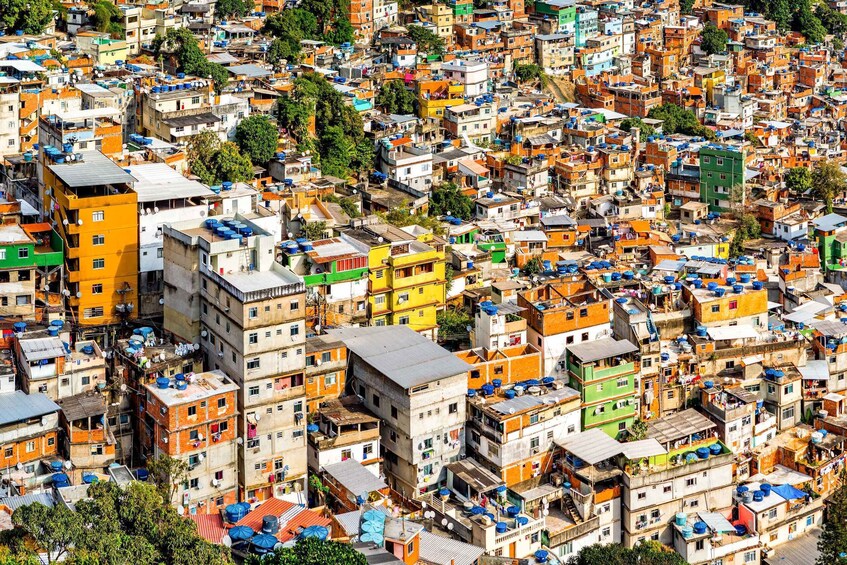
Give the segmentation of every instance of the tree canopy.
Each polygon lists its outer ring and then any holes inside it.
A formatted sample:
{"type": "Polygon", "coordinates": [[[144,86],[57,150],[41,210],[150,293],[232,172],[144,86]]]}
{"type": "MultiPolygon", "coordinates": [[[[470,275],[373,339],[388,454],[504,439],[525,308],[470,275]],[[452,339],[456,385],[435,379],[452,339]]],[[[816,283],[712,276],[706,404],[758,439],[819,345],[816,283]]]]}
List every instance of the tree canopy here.
{"type": "Polygon", "coordinates": [[[679,133],[694,136],[701,136],[709,140],[717,139],[714,132],[700,123],[693,111],[681,107],[672,103],[665,103],[651,109],[648,114],[649,118],[663,121],[662,127],[662,131],[667,134],[679,133]]]}
{"type": "Polygon", "coordinates": [[[821,534],[818,543],[819,554],[815,565],[829,565],[843,561],[842,555],[847,551],[847,471],[842,470],[839,479],[839,484],[836,490],[831,494],[826,503],[825,517],[821,534]]]}
{"type": "Polygon", "coordinates": [[[51,21],[53,17],[54,4],[52,0],[3,0],[0,12],[0,24],[10,33],[18,29],[28,34],[40,34],[51,21]]]}
{"type": "Polygon", "coordinates": [[[543,70],[539,65],[533,64],[516,64],[514,68],[515,77],[521,83],[533,80],[543,80],[543,70]]]}
{"type": "Polygon", "coordinates": [[[216,0],[215,7],[215,12],[217,16],[221,18],[232,17],[242,17],[248,15],[252,10],[254,3],[249,0],[216,0]]]}
{"type": "Polygon", "coordinates": [[[241,152],[249,157],[254,165],[265,165],[273,156],[276,150],[279,136],[277,126],[265,115],[256,114],[244,119],[236,126],[235,135],[235,141],[241,152]]]}
{"type": "Polygon", "coordinates": [[[655,135],[655,129],[638,117],[630,117],[623,120],[622,121],[619,128],[629,133],[633,127],[639,128],[641,141],[647,137],[655,135]]]}
{"type": "Polygon", "coordinates": [[[114,38],[121,38],[125,32],[123,24],[123,12],[113,3],[106,0],[99,0],[91,6],[92,10],[89,17],[92,25],[98,32],[108,33],[114,38]]]}
{"type": "Polygon", "coordinates": [[[219,64],[209,62],[201,50],[195,37],[187,28],[171,28],[164,37],[157,35],[153,43],[153,51],[157,57],[172,57],[180,71],[190,75],[206,78],[210,77],[214,82],[216,91],[220,92],[227,84],[229,78],[227,69],[219,64]]]}
{"type": "Polygon", "coordinates": [[[377,105],[383,108],[386,113],[405,115],[414,113],[416,100],[415,96],[404,84],[402,80],[391,80],[383,83],[377,98],[377,105]]]}
{"type": "Polygon", "coordinates": [[[743,214],[740,219],[737,226],[732,240],[730,246],[730,255],[735,258],[743,253],[743,246],[748,240],[757,239],[761,236],[761,226],[757,218],[751,214],[743,214]]]}
{"type": "Polygon", "coordinates": [[[444,54],[445,48],[444,40],[434,32],[422,26],[416,25],[407,25],[406,28],[409,36],[416,44],[418,51],[436,55],[444,54]]]}
{"type": "Polygon", "coordinates": [[[300,41],[307,39],[319,39],[320,35],[318,31],[318,21],[315,15],[301,8],[292,8],[270,15],[265,21],[263,31],[275,38],[268,50],[268,61],[275,65],[279,65],[282,60],[295,61],[299,58],[301,51],[300,41]]]}
{"type": "Polygon", "coordinates": [[[308,538],[299,542],[293,547],[280,549],[271,554],[261,557],[252,555],[245,561],[245,565],[325,565],[329,564],[338,565],[367,565],[367,560],[363,554],[355,550],[351,545],[333,541],[321,540],[314,538],[308,538]]]}
{"type": "Polygon", "coordinates": [[[825,201],[828,213],[832,212],[833,204],[833,200],[847,189],[847,177],[841,168],[841,165],[834,161],[828,160],[817,164],[812,174],[812,183],[816,196],[825,201]]]}
{"type": "Polygon", "coordinates": [[[786,188],[796,195],[802,194],[811,189],[813,180],[811,170],[805,167],[795,167],[788,170],[784,178],[786,188]]]}
{"type": "Polygon", "coordinates": [[[191,173],[199,177],[202,182],[210,185],[219,184],[223,182],[240,182],[252,180],[253,172],[250,157],[241,153],[238,146],[232,142],[222,142],[215,131],[206,130],[189,139],[187,156],[191,173]]]}
{"type": "MultiPolygon", "coordinates": [[[[93,483],[88,490],[89,498],[77,502],[75,512],[60,504],[50,508],[37,503],[21,507],[14,512],[12,519],[17,531],[13,533],[22,535],[48,554],[51,563],[61,560],[71,565],[123,565],[127,563],[138,565],[189,565],[197,563],[212,565],[228,565],[232,562],[227,548],[209,543],[198,535],[194,522],[180,516],[173,507],[164,500],[154,484],[133,482],[124,489],[111,482],[93,483]]],[[[18,556],[28,559],[27,554],[18,556]]]]}
{"type": "Polygon", "coordinates": [[[680,554],[656,541],[646,541],[638,544],[632,549],[619,544],[602,545],[598,544],[583,548],[577,555],[573,556],[567,561],[567,565],[595,565],[599,564],[608,565],[688,565],[680,554]]]}
{"type": "Polygon", "coordinates": [[[430,195],[429,202],[429,214],[437,216],[450,215],[465,220],[469,220],[473,213],[474,204],[472,199],[461,192],[455,183],[447,183],[433,189],[430,195]]]}
{"type": "Polygon", "coordinates": [[[365,138],[361,116],[353,107],[345,103],[345,98],[322,75],[315,73],[306,73],[294,81],[294,93],[289,97],[281,97],[275,113],[279,126],[296,139],[301,150],[317,150],[322,173],[344,178],[351,173],[370,170],[374,157],[374,147],[372,142],[365,138]],[[314,136],[309,130],[310,119],[314,119],[314,136]]]}
{"type": "Polygon", "coordinates": [[[701,42],[700,46],[702,50],[708,54],[714,54],[726,52],[726,46],[728,39],[727,33],[708,21],[701,32],[701,42]]]}

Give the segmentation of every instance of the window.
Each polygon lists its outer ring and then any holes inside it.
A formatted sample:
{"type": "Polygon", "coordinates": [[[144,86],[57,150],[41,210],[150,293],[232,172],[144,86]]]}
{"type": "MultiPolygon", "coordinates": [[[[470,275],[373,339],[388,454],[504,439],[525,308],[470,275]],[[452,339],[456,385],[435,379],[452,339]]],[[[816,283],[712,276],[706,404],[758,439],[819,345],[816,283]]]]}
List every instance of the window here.
{"type": "Polygon", "coordinates": [[[639,492],[637,495],[637,499],[640,500],[646,499],[646,492],[639,492]]]}
{"type": "Polygon", "coordinates": [[[250,333],[248,336],[248,343],[252,345],[254,345],[258,343],[258,334],[254,332],[255,333],[250,333]]]}
{"type": "Polygon", "coordinates": [[[248,311],[248,318],[252,320],[252,319],[256,319],[258,316],[258,308],[256,307],[250,307],[248,311]]]}
{"type": "Polygon", "coordinates": [[[102,455],[103,453],[103,445],[101,444],[91,445],[91,449],[90,451],[91,455],[102,455]]]}
{"type": "Polygon", "coordinates": [[[217,402],[218,409],[225,409],[227,405],[226,399],[224,398],[220,398],[217,402]]]}
{"type": "Polygon", "coordinates": [[[103,258],[94,258],[92,264],[93,262],[93,269],[97,270],[106,268],[105,267],[105,259],[103,258]]]}
{"type": "Polygon", "coordinates": [[[719,313],[720,311],[720,305],[713,305],[711,308],[712,313],[719,313]]]}
{"type": "Polygon", "coordinates": [[[13,455],[14,451],[12,447],[6,447],[4,451],[4,457],[7,458],[11,458],[13,455]]]}
{"type": "Polygon", "coordinates": [[[337,381],[335,373],[324,377],[324,386],[326,387],[330,387],[335,385],[337,381]]]}
{"type": "Polygon", "coordinates": [[[793,392],[793,383],[785,386],[784,387],[783,391],[785,395],[792,394],[793,392]]]}
{"type": "Polygon", "coordinates": [[[250,360],[247,364],[247,369],[258,369],[260,366],[260,360],[258,357],[250,360]]]}
{"type": "Polygon", "coordinates": [[[29,249],[26,247],[22,247],[18,249],[18,255],[20,259],[24,259],[29,257],[29,249]]]}
{"type": "Polygon", "coordinates": [[[686,479],[686,486],[689,487],[695,486],[697,484],[697,480],[695,476],[694,478],[690,478],[686,479]]]}
{"type": "Polygon", "coordinates": [[[26,441],[25,449],[26,453],[30,453],[34,452],[36,448],[36,444],[35,441],[28,441],[27,443],[26,441]]]}
{"type": "Polygon", "coordinates": [[[90,376],[85,376],[81,377],[81,384],[85,386],[90,384],[90,376]]]}
{"type": "Polygon", "coordinates": [[[744,553],[744,562],[747,563],[757,562],[758,561],[757,552],[755,551],[748,551],[744,553]]]}
{"type": "Polygon", "coordinates": [[[295,311],[299,310],[299,301],[297,300],[292,300],[290,303],[290,311],[294,312],[295,311]]]}
{"type": "Polygon", "coordinates": [[[101,317],[104,315],[104,311],[103,307],[93,307],[84,309],[83,314],[83,318],[90,318],[101,317]]]}
{"type": "Polygon", "coordinates": [[[777,509],[775,508],[771,508],[768,513],[768,517],[769,519],[773,519],[777,517],[777,509]]]}
{"type": "Polygon", "coordinates": [[[379,407],[380,405],[380,398],[377,394],[373,394],[372,400],[375,407],[379,407]]]}
{"type": "Polygon", "coordinates": [[[695,546],[696,544],[696,550],[701,551],[704,549],[705,541],[706,540],[697,540],[695,546]]]}
{"type": "Polygon", "coordinates": [[[730,310],[734,310],[738,308],[738,304],[737,300],[733,300],[729,302],[728,306],[730,310]]]}
{"type": "Polygon", "coordinates": [[[98,294],[102,294],[103,290],[103,285],[99,283],[97,284],[93,284],[91,290],[92,294],[96,295],[98,294]]]}
{"type": "Polygon", "coordinates": [[[92,214],[92,221],[97,222],[104,221],[104,211],[94,211],[92,214]]]}
{"type": "Polygon", "coordinates": [[[197,407],[195,406],[189,406],[187,411],[189,417],[194,416],[196,416],[197,412],[197,407]]]}
{"type": "Polygon", "coordinates": [[[401,325],[408,325],[410,320],[409,316],[401,316],[400,318],[399,316],[398,324],[401,325]]]}
{"type": "Polygon", "coordinates": [[[105,241],[105,235],[96,234],[92,236],[92,245],[96,246],[100,245],[104,245],[105,241]]]}
{"type": "Polygon", "coordinates": [[[299,335],[299,325],[292,325],[290,329],[290,336],[293,337],[299,335]]]}
{"type": "Polygon", "coordinates": [[[458,407],[457,403],[451,403],[448,408],[448,412],[451,414],[457,413],[458,409],[458,407]]]}
{"type": "Polygon", "coordinates": [[[322,363],[326,363],[331,362],[331,353],[329,352],[323,352],[321,358],[322,363]]]}
{"type": "Polygon", "coordinates": [[[617,388],[620,388],[628,386],[629,382],[628,378],[624,377],[617,380],[617,388]]]}
{"type": "Polygon", "coordinates": [[[391,408],[391,417],[395,419],[397,419],[398,415],[398,412],[396,407],[392,405],[391,408]]]}
{"type": "Polygon", "coordinates": [[[348,449],[342,449],[341,454],[342,461],[345,461],[352,458],[352,449],[346,448],[348,449]]]}
{"type": "Polygon", "coordinates": [[[670,493],[672,490],[672,486],[670,485],[665,485],[663,488],[663,493],[670,493]]]}
{"type": "Polygon", "coordinates": [[[249,396],[254,397],[254,396],[258,396],[260,390],[259,386],[251,386],[249,389],[249,396]]]}
{"type": "Polygon", "coordinates": [[[793,406],[783,409],[782,414],[783,421],[784,420],[793,419],[795,415],[795,410],[793,406]]]}

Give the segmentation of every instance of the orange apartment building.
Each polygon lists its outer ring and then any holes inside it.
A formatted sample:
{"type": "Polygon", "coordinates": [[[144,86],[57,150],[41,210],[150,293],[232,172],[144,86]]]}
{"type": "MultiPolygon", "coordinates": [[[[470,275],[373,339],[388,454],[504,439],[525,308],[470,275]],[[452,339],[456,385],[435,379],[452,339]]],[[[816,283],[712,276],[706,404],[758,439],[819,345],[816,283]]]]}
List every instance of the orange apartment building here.
{"type": "Polygon", "coordinates": [[[453,353],[459,358],[474,367],[468,373],[468,389],[477,389],[488,383],[505,385],[543,377],[543,359],[538,349],[528,344],[521,344],[513,346],[493,349],[482,347],[461,351],[453,353]]]}
{"type": "Polygon", "coordinates": [[[93,390],[60,399],[56,402],[61,408],[61,425],[63,429],[64,452],[73,463],[73,469],[70,473],[74,483],[79,484],[87,474],[104,474],[110,464],[115,462],[116,441],[106,418],[108,407],[102,393],[93,390]]]}
{"type": "Polygon", "coordinates": [[[189,465],[185,483],[180,485],[171,502],[178,507],[183,506],[191,513],[217,513],[229,504],[237,502],[237,397],[239,387],[220,370],[190,375],[178,374],[173,378],[159,377],[154,384],[145,385],[143,390],[146,397],[139,407],[142,413],[141,448],[148,459],[165,455],[185,461],[189,465]]]}
{"type": "Polygon", "coordinates": [[[474,396],[469,398],[468,417],[466,432],[467,449],[482,466],[491,470],[510,488],[532,485],[540,476],[553,471],[553,458],[556,451],[556,443],[580,431],[580,394],[560,381],[552,381],[549,386],[532,384],[538,380],[496,391],[494,395],[486,397],[474,396]]]}
{"type": "Polygon", "coordinates": [[[634,83],[626,83],[626,85],[616,86],[610,86],[608,90],[614,95],[614,110],[627,116],[646,117],[651,109],[662,104],[662,99],[656,84],[646,85],[642,85],[634,83]]]}
{"type": "Polygon", "coordinates": [[[340,398],[345,388],[347,361],[347,349],[343,342],[334,339],[327,335],[318,335],[306,339],[306,359],[305,388],[307,407],[307,413],[313,413],[319,411],[321,404],[328,400],[340,398]]]}
{"type": "MultiPolygon", "coordinates": [[[[29,481],[34,479],[40,461],[46,459],[55,460],[58,454],[59,416],[60,407],[45,395],[40,393],[27,394],[21,391],[0,392],[0,455],[0,477],[11,480],[24,494],[28,488],[36,486],[29,481]]],[[[10,373],[14,388],[14,375],[10,373]]]]}
{"type": "Polygon", "coordinates": [[[518,294],[517,305],[525,310],[520,313],[527,321],[527,342],[540,350],[544,358],[544,376],[566,375],[565,350],[570,345],[592,341],[611,334],[611,295],[595,286],[591,281],[581,274],[563,276],[557,280],[518,294]]]}
{"type": "Polygon", "coordinates": [[[348,14],[349,20],[357,35],[362,39],[369,40],[373,35],[373,0],[349,0],[348,6],[348,14]]]}
{"type": "Polygon", "coordinates": [[[699,10],[701,21],[705,18],[705,20],[711,23],[720,29],[727,30],[730,28],[731,20],[738,19],[744,19],[744,7],[740,5],[718,4],[705,7],[699,10]]]}

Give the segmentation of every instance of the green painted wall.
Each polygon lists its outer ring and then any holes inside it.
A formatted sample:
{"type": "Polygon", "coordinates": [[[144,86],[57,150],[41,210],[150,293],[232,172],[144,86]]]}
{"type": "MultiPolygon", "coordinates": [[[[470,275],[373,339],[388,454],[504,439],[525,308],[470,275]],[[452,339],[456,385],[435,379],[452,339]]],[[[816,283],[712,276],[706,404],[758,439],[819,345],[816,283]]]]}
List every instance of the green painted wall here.
{"type": "Polygon", "coordinates": [[[711,211],[720,211],[729,207],[733,187],[744,187],[745,182],[744,175],[745,163],[744,152],[716,146],[707,146],[702,148],[699,153],[701,197],[701,201],[707,203],[711,211]]]}

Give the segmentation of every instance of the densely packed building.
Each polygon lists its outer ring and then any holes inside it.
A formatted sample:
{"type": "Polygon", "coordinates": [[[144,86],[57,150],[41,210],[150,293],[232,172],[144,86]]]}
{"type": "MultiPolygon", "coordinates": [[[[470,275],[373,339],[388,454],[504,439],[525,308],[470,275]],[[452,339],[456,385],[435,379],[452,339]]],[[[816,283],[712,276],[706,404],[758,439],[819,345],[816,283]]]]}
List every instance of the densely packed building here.
{"type": "Polygon", "coordinates": [[[312,0],[217,3],[201,1],[99,6],[68,0],[46,22],[0,13],[0,518],[35,500],[67,505],[73,488],[99,481],[165,481],[173,506],[198,523],[200,535],[242,557],[314,535],[351,544],[375,563],[466,565],[525,561],[565,563],[587,546],[657,541],[693,564],[810,562],[847,454],[847,70],[845,2],[725,4],[711,0],[501,0],[428,2],[359,1],[317,8],[312,0]]]}

